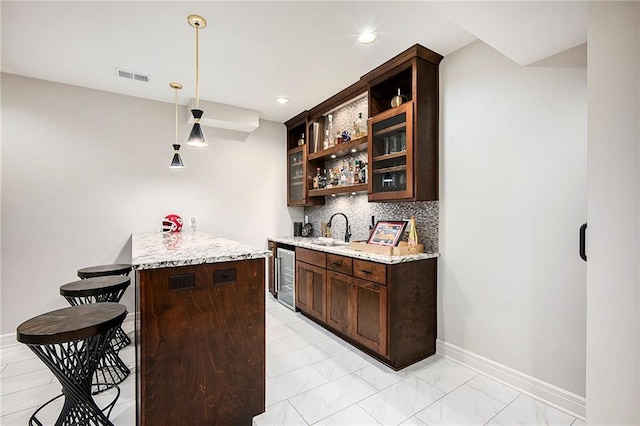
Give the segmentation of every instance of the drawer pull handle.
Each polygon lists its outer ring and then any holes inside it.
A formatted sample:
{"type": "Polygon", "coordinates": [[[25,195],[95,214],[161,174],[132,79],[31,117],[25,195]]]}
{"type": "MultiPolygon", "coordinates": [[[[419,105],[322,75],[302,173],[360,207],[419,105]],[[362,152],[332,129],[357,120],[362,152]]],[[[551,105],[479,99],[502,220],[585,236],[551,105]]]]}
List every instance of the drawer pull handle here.
{"type": "Polygon", "coordinates": [[[333,265],[338,266],[342,266],[342,262],[334,262],[336,261],[332,262],[333,265]]]}
{"type": "Polygon", "coordinates": [[[366,274],[370,274],[374,273],[370,270],[363,270],[365,269],[362,270],[360,271],[366,274]]]}

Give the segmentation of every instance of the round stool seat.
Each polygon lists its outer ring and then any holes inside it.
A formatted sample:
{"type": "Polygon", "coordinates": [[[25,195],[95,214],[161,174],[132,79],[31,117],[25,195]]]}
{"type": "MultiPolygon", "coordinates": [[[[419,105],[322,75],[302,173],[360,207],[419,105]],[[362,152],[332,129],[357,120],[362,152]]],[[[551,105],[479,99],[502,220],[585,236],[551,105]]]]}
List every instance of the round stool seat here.
{"type": "Polygon", "coordinates": [[[19,342],[32,345],[57,344],[67,342],[101,334],[120,325],[127,315],[126,307],[118,303],[104,303],[100,304],[84,305],[60,309],[43,314],[26,321],[17,327],[17,338],[19,342]]]}
{"type": "Polygon", "coordinates": [[[131,272],[132,266],[129,264],[111,264],[107,265],[101,265],[88,267],[77,270],[77,276],[83,279],[97,277],[119,275],[127,275],[131,272]]]}
{"type": "Polygon", "coordinates": [[[123,292],[130,284],[130,278],[126,276],[118,275],[116,276],[102,276],[83,279],[65,284],[60,287],[60,294],[65,297],[71,297],[75,298],[80,297],[85,298],[90,297],[111,299],[109,300],[97,300],[108,302],[119,302],[118,293],[123,292]]]}
{"type": "Polygon", "coordinates": [[[18,341],[24,343],[40,358],[56,377],[62,386],[62,393],[47,402],[35,411],[29,421],[30,425],[43,425],[36,415],[44,408],[58,398],[64,397],[64,404],[56,422],[47,421],[46,424],[67,425],[113,425],[108,417],[119,396],[119,387],[111,385],[118,390],[115,398],[103,410],[97,406],[91,395],[94,374],[105,353],[110,347],[109,342],[127,315],[126,306],[116,303],[96,303],[65,308],[43,314],[26,321],[18,326],[16,335],[18,341]]]}

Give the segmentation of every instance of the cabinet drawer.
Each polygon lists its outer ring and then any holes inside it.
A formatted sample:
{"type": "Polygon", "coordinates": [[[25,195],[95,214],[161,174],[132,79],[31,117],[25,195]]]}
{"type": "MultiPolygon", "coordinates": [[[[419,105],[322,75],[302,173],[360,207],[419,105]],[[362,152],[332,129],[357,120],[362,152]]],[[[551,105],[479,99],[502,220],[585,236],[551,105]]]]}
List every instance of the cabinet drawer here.
{"type": "Polygon", "coordinates": [[[383,264],[368,261],[357,259],[353,259],[353,276],[361,278],[381,284],[386,285],[386,266],[383,264]]]}
{"type": "Polygon", "coordinates": [[[326,269],[326,254],[318,251],[297,247],[295,251],[296,260],[321,267],[326,269]]]}
{"type": "Polygon", "coordinates": [[[326,263],[326,268],[346,275],[352,275],[352,258],[350,258],[333,254],[327,254],[326,263]]]}

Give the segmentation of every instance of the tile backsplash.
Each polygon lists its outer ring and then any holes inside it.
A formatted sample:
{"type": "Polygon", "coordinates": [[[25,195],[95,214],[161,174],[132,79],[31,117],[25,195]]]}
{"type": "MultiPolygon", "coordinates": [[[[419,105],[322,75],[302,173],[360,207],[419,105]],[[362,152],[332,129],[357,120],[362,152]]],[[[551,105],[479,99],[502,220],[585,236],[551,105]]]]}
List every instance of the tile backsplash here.
{"type": "MultiPolygon", "coordinates": [[[[369,203],[366,194],[351,196],[326,197],[325,206],[305,207],[304,211],[313,227],[315,237],[320,237],[321,222],[326,223],[334,213],[343,213],[348,217],[352,232],[351,241],[368,239],[373,215],[375,221],[386,220],[409,220],[412,214],[416,219],[416,226],[420,242],[425,245],[425,252],[438,252],[438,211],[439,205],[438,201],[387,203],[369,203]]],[[[333,237],[342,240],[345,234],[345,222],[343,216],[337,216],[333,219],[331,232],[333,237]]],[[[403,241],[407,239],[405,234],[403,241]]]]}

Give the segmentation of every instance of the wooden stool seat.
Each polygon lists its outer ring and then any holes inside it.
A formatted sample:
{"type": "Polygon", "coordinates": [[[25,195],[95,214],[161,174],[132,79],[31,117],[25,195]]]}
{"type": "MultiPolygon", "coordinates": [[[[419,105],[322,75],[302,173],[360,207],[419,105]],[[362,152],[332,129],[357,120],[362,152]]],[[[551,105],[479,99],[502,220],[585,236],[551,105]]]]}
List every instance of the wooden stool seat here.
{"type": "MultiPolygon", "coordinates": [[[[117,276],[103,276],[84,279],[79,280],[65,284],[60,287],[60,294],[66,298],[70,298],[74,299],[75,304],[80,304],[77,299],[81,298],[85,299],[83,303],[108,302],[118,302],[126,289],[130,284],[130,277],[119,275],[117,276]]],[[[72,300],[68,301],[73,305],[72,300]]]]}
{"type": "Polygon", "coordinates": [[[77,272],[78,277],[82,279],[97,277],[119,275],[128,275],[131,271],[133,267],[129,264],[110,264],[108,265],[101,265],[88,267],[80,269],[77,272]]]}
{"type": "Polygon", "coordinates": [[[62,393],[44,404],[34,412],[29,421],[29,425],[43,425],[36,416],[44,407],[60,397],[64,397],[64,405],[55,425],[88,424],[113,426],[108,417],[119,396],[119,387],[116,396],[104,409],[106,413],[97,406],[91,395],[92,381],[96,370],[106,350],[110,347],[108,343],[127,315],[126,306],[116,303],[95,303],[61,309],[43,314],[26,321],[17,327],[17,340],[27,345],[47,366],[59,381],[63,389],[62,393]]]}

